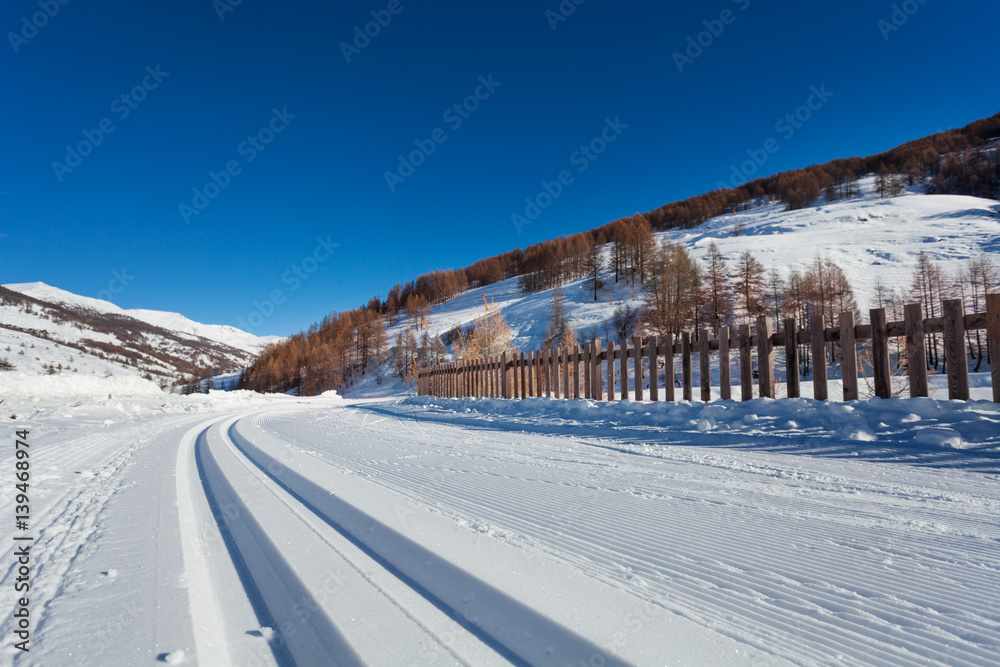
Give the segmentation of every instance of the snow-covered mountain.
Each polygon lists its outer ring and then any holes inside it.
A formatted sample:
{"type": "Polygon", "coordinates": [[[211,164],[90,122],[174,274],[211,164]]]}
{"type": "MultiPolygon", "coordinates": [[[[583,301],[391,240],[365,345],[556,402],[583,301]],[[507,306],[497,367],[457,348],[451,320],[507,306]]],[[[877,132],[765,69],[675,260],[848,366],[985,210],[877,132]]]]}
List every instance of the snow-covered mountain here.
{"type": "MultiPolygon", "coordinates": [[[[785,279],[794,270],[805,271],[818,257],[829,257],[841,266],[851,283],[863,315],[874,305],[874,285],[879,277],[888,288],[909,291],[919,250],[949,273],[956,273],[966,259],[984,252],[1000,264],[1000,201],[957,195],[927,195],[915,188],[897,198],[881,199],[874,193],[874,176],[860,180],[861,195],[845,201],[818,204],[791,212],[780,202],[714,218],[692,229],[672,230],[656,234],[657,239],[668,237],[685,246],[696,258],[703,259],[714,240],[730,265],[748,249],[770,270],[773,266],[785,279]]],[[[552,290],[526,294],[519,290],[517,277],[473,290],[432,308],[427,323],[432,337],[469,324],[484,310],[484,298],[501,311],[516,335],[516,346],[524,351],[541,349],[548,325],[552,290]]],[[[614,336],[606,325],[618,304],[642,305],[642,291],[608,276],[596,302],[582,279],[564,285],[569,323],[581,338],[614,336]]],[[[366,379],[348,395],[382,395],[400,389],[391,383],[380,385],[366,379]]],[[[388,330],[391,342],[406,325],[405,317],[388,330]]]]}
{"type": "Polygon", "coordinates": [[[175,313],[139,309],[125,310],[110,302],[78,295],[38,282],[0,286],[0,360],[6,360],[17,372],[53,374],[63,373],[99,376],[146,376],[161,384],[175,381],[182,376],[204,374],[207,370],[225,371],[245,366],[264,346],[281,339],[277,337],[259,337],[230,326],[202,324],[175,313]]]}

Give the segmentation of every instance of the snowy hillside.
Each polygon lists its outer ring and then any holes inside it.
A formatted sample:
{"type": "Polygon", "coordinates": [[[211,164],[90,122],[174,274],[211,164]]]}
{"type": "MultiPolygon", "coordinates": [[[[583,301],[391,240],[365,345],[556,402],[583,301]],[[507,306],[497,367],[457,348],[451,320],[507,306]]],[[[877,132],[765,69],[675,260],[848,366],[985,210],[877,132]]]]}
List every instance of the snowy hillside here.
{"type": "Polygon", "coordinates": [[[279,339],[275,337],[261,338],[232,327],[197,323],[179,314],[145,310],[125,310],[109,302],[80,296],[42,283],[22,283],[0,287],[0,358],[13,365],[17,373],[29,375],[47,374],[98,377],[147,376],[158,383],[167,383],[186,375],[203,375],[207,369],[230,370],[244,366],[266,345],[279,339]]]}
{"type": "Polygon", "coordinates": [[[278,336],[260,337],[228,325],[202,324],[189,319],[178,313],[141,309],[123,309],[108,301],[77,295],[41,282],[8,284],[3,287],[49,303],[59,304],[77,310],[85,310],[122,315],[178,333],[190,334],[226,345],[233,348],[255,354],[267,345],[282,339],[278,336]]]}
{"type": "MultiPolygon", "coordinates": [[[[956,271],[964,260],[983,251],[1000,262],[1000,202],[972,197],[909,192],[897,198],[881,199],[874,194],[874,177],[860,180],[861,197],[789,212],[781,202],[715,218],[691,229],[662,232],[656,238],[669,237],[683,245],[701,260],[714,240],[731,267],[741,252],[749,249],[769,270],[774,266],[785,278],[794,270],[806,270],[818,256],[829,257],[842,267],[851,283],[863,315],[873,306],[873,288],[877,277],[890,288],[909,291],[918,251],[923,251],[947,271],[956,271]]],[[[517,277],[482,288],[474,289],[433,308],[427,322],[431,335],[442,335],[458,326],[465,327],[484,311],[484,298],[503,312],[521,350],[541,349],[546,335],[552,290],[524,295],[519,289],[517,277]]],[[[570,325],[582,339],[615,337],[607,323],[619,303],[641,306],[642,294],[623,282],[615,284],[613,276],[605,276],[606,287],[599,292],[597,303],[581,279],[563,286],[570,325]]],[[[367,379],[348,394],[355,396],[380,396],[403,390],[389,379],[380,386],[367,379]]],[[[390,341],[407,326],[404,318],[389,329],[390,341]]]]}

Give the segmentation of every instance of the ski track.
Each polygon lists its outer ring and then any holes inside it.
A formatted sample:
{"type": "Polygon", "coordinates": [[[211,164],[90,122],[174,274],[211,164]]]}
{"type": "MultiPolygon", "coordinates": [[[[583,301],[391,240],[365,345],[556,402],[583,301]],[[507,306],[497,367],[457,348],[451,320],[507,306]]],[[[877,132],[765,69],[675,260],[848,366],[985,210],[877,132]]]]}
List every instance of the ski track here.
{"type": "MultiPolygon", "coordinates": [[[[46,487],[45,481],[59,475],[56,471],[74,470],[73,474],[93,477],[94,483],[77,483],[67,493],[60,495],[32,493],[32,521],[28,534],[36,537],[30,547],[33,562],[38,565],[33,569],[32,594],[34,605],[36,637],[43,637],[49,620],[47,612],[50,602],[61,594],[70,581],[66,575],[78,559],[86,554],[100,538],[102,530],[100,518],[103,509],[112,497],[129,483],[123,472],[135,452],[151,438],[140,439],[122,448],[118,442],[110,444],[106,435],[90,435],[61,444],[60,451],[51,454],[42,451],[46,442],[28,438],[32,446],[32,490],[46,487]]],[[[5,588],[12,588],[17,563],[8,567],[0,583],[5,588]]],[[[3,469],[13,469],[14,456],[2,460],[3,469]]],[[[11,627],[12,611],[4,616],[4,627],[11,627]]],[[[13,558],[6,558],[4,562],[11,563],[13,558]]]]}
{"type": "MultiPolygon", "coordinates": [[[[956,553],[954,539],[922,533],[912,536],[884,525],[859,533],[852,511],[843,505],[856,491],[826,489],[829,500],[769,495],[761,512],[760,489],[729,489],[736,497],[719,496],[716,478],[691,486],[690,474],[631,480],[670,505],[668,518],[660,507],[626,492],[599,491],[609,480],[576,481],[544,479],[538,474],[515,478],[488,473],[489,463],[510,457],[509,446],[501,444],[494,456],[488,435],[469,443],[467,430],[453,443],[435,440],[433,450],[389,457],[400,445],[386,446],[387,434],[399,441],[401,420],[373,420],[354,411],[338,410],[330,414],[347,425],[364,428],[345,449],[304,447],[301,417],[259,418],[261,428],[325,461],[350,469],[411,498],[473,524],[486,522],[582,569],[739,640],[794,660],[823,663],[833,658],[870,664],[988,664],[995,661],[998,641],[996,540],[977,535],[962,542],[963,552],[956,553]],[[677,496],[676,482],[685,483],[689,496],[677,496]],[[725,528],[734,522],[744,524],[736,535],[725,528]],[[905,566],[901,571],[888,565],[896,559],[905,566]],[[412,463],[423,456],[431,459],[424,465],[412,463]]],[[[961,517],[962,507],[928,509],[894,495],[892,488],[865,487],[866,496],[887,495],[896,501],[890,523],[954,521],[972,533],[984,523],[961,517]]],[[[587,456],[577,448],[567,457],[565,443],[551,438],[550,447],[586,480],[587,456]]],[[[529,468],[552,452],[532,450],[529,468]]],[[[311,429],[319,438],[338,434],[325,426],[311,429]]],[[[627,464],[628,458],[601,454],[597,458],[627,464]]]]}
{"type": "MultiPolygon", "coordinates": [[[[661,664],[680,639],[674,662],[764,664],[997,665],[1000,648],[1000,534],[995,474],[748,449],[730,432],[731,446],[701,447],[680,430],[653,428],[614,432],[552,434],[552,424],[516,420],[518,432],[495,424],[503,415],[458,413],[391,401],[360,403],[296,401],[283,407],[252,405],[122,424],[94,421],[83,438],[67,428],[40,434],[33,444],[33,640],[42,653],[23,656],[4,646],[0,659],[18,664],[44,664],[46,639],[66,633],[70,622],[54,613],[81,608],[89,595],[124,596],[94,585],[92,574],[109,561],[103,537],[148,515],[160,523],[154,534],[180,543],[150,569],[158,585],[178,588],[177,599],[158,598],[136,618],[153,629],[126,647],[107,643],[95,660],[103,664],[138,664],[136,649],[157,659],[204,665],[377,664],[502,665],[661,664]],[[628,609],[658,609],[660,620],[612,642],[610,632],[628,609]],[[115,510],[132,497],[152,504],[115,525],[115,510]],[[190,630],[170,617],[187,606],[190,630]],[[161,469],[177,473],[156,486],[161,469]],[[560,579],[563,587],[546,585],[545,576],[560,579]],[[648,632],[664,635],[653,649],[648,632]]],[[[11,587],[15,569],[8,564],[0,583],[11,587]]]]}

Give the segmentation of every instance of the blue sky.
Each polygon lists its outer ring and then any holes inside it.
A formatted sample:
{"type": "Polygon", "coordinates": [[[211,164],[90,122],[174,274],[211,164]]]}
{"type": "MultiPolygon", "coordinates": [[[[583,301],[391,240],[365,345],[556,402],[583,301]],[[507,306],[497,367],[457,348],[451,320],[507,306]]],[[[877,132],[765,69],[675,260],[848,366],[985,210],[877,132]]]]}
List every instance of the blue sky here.
{"type": "Polygon", "coordinates": [[[289,334],[429,270],[464,266],[485,256],[577,231],[712,189],[771,137],[781,145],[757,176],[848,155],[868,154],[1000,111],[998,3],[981,1],[774,3],[751,0],[675,3],[592,0],[495,3],[417,0],[320,2],[243,0],[114,3],[104,0],[8,0],[0,13],[0,86],[7,102],[0,107],[0,283],[42,281],[84,295],[109,297],[120,306],[178,311],[199,321],[240,325],[259,334],[289,334]],[[528,226],[511,222],[545,188],[559,194],[528,226]],[[807,122],[779,123],[811,101],[807,122]],[[573,177],[556,188],[561,171],[573,177]]]}

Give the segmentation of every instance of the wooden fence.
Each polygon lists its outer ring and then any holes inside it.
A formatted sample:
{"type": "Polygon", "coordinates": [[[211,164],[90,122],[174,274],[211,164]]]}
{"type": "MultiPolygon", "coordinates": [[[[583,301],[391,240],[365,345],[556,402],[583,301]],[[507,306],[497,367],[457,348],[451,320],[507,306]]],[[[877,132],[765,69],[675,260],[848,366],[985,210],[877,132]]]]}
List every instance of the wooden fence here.
{"type": "Polygon", "coordinates": [[[853,312],[839,314],[839,328],[824,328],[822,316],[811,317],[808,328],[800,329],[794,319],[785,319],[783,331],[773,332],[770,317],[759,317],[754,332],[747,323],[734,332],[723,326],[712,339],[708,329],[702,329],[696,338],[688,331],[678,336],[636,338],[618,348],[611,341],[605,351],[599,339],[571,351],[551,349],[442,364],[420,370],[417,379],[418,394],[442,397],[478,397],[511,398],[540,397],[616,400],[616,372],[620,374],[621,399],[645,400],[643,359],[653,373],[648,386],[648,400],[675,401],[675,359],[680,355],[682,400],[693,400],[693,357],[699,357],[701,401],[711,401],[711,353],[717,352],[721,399],[732,399],[731,356],[734,351],[739,355],[739,376],[742,401],[754,398],[754,385],[759,384],[759,396],[776,397],[775,348],[785,348],[787,397],[800,398],[799,345],[811,346],[814,399],[828,400],[826,352],[828,342],[841,346],[843,400],[859,399],[857,342],[871,341],[870,370],[875,396],[888,399],[892,394],[892,375],[889,346],[890,338],[906,338],[906,359],[919,362],[907,364],[910,397],[928,396],[927,337],[932,334],[943,335],[949,399],[968,400],[970,396],[966,332],[986,329],[994,401],[1000,402],[1000,294],[987,295],[987,313],[964,314],[962,300],[943,301],[943,317],[924,319],[920,303],[906,306],[903,322],[888,322],[885,309],[870,310],[870,324],[856,324],[853,312]],[[666,370],[662,387],[658,370],[661,359],[666,370]],[[629,360],[633,368],[631,392],[629,386],[629,360]],[[758,359],[756,375],[753,366],[754,348],[758,359]]]}

